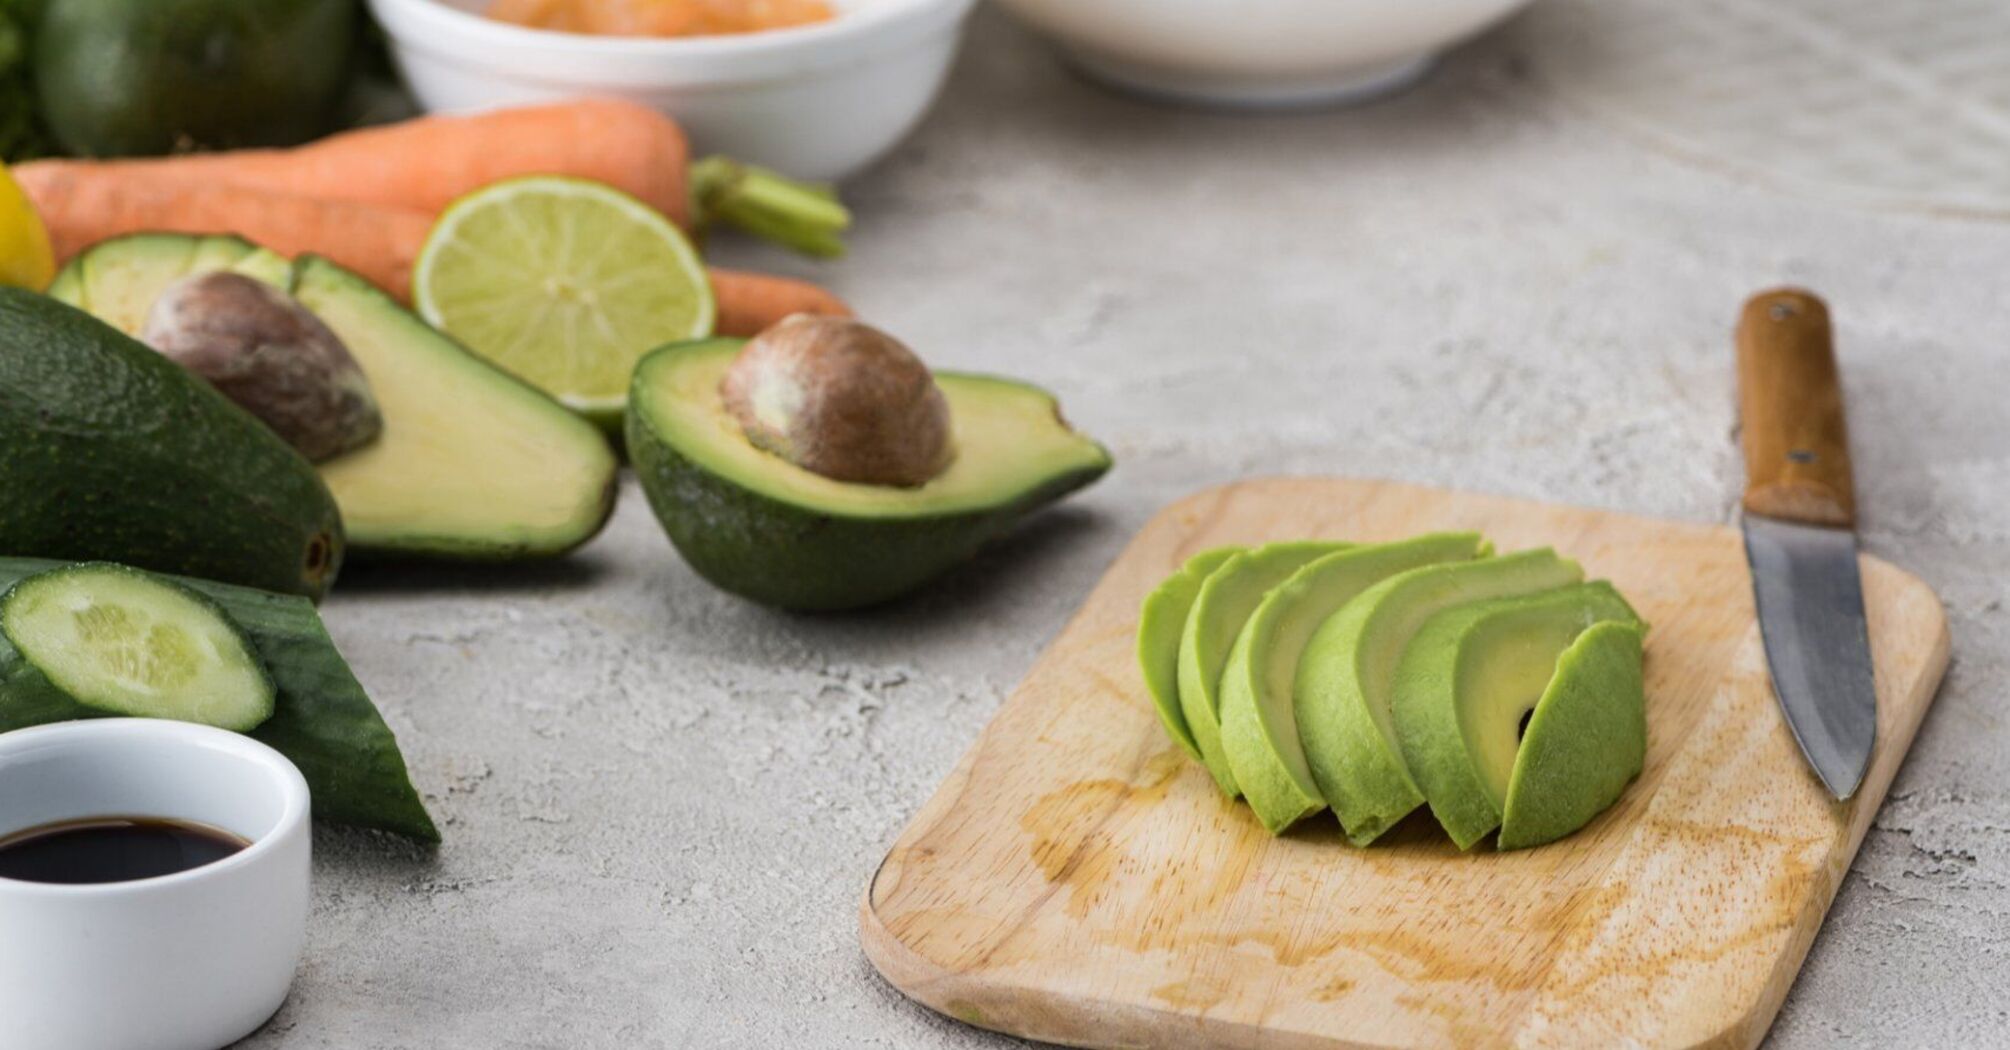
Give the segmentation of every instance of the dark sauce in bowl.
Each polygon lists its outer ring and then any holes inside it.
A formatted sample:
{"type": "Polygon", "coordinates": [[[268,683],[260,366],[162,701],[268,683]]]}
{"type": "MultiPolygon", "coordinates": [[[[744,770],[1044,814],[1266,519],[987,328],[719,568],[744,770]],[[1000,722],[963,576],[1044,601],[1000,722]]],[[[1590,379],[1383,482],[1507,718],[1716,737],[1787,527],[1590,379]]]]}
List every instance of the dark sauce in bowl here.
{"type": "Polygon", "coordinates": [[[170,875],[220,861],[245,849],[250,843],[232,834],[203,824],[163,818],[106,816],[44,824],[0,837],[0,878],[32,882],[70,885],[114,883],[170,875]]]}

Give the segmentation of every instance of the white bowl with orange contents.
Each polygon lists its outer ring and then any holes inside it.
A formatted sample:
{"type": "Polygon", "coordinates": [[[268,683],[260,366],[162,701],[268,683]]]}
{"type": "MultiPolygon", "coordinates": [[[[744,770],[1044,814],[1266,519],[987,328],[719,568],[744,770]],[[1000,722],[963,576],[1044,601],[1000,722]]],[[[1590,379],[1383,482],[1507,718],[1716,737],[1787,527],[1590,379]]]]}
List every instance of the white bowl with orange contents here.
{"type": "Polygon", "coordinates": [[[812,24],[729,35],[670,37],[602,36],[519,26],[482,16],[491,0],[369,0],[370,9],[391,40],[393,56],[419,103],[430,111],[460,112],[584,96],[620,97],[648,104],[680,120],[700,152],[719,152],[805,179],[837,179],[852,174],[886,153],[917,124],[933,101],[954,59],[966,17],[976,0],[829,0],[836,17],[812,24]]]}

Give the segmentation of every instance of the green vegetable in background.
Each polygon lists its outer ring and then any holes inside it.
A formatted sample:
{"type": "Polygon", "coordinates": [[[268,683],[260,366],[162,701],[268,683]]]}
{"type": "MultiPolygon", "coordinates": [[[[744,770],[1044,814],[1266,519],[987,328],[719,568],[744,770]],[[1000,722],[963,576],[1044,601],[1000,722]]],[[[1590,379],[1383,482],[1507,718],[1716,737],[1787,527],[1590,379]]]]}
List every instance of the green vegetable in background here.
{"type": "Polygon", "coordinates": [[[33,34],[33,76],[42,118],[58,143],[68,151],[85,156],[149,155],[185,150],[294,145],[333,130],[354,69],[353,54],[360,16],[355,0],[64,0],[47,8],[33,34]]]}
{"type": "Polygon", "coordinates": [[[30,159],[50,153],[53,148],[37,110],[29,55],[43,0],[0,0],[0,161],[13,162],[30,159]]]}

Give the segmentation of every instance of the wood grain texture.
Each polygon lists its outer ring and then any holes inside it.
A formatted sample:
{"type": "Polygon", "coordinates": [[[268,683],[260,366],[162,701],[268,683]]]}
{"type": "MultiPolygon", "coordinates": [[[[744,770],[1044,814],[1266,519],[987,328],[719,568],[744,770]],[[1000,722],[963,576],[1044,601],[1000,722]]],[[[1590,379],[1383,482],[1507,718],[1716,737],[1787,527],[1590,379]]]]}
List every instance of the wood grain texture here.
{"type": "Polygon", "coordinates": [[[1854,493],[1844,408],[1828,309],[1816,295],[1796,289],[1776,289],[1753,296],[1743,308],[1737,330],[1741,439],[1748,473],[1743,505],[1748,512],[1811,524],[1850,525],[1854,519],[1854,493]]]}
{"type": "Polygon", "coordinates": [[[1805,769],[1769,690],[1740,541],[1734,530],[1370,481],[1274,478],[1209,490],[1166,508],[1144,528],[884,859],[861,906],[862,944],[881,974],[911,998],[967,1022],[1040,1040],[1091,1047],[1398,1047],[1753,1046],[1766,1031],[1931,699],[1949,657],[1944,613],[1929,587],[1886,563],[1865,558],[1864,583],[1877,668],[1880,744],[1860,794],[1839,805],[1805,769]],[[1132,634],[1142,596],[1188,555],[1214,545],[1312,537],[1376,541],[1454,528],[1484,530],[1505,549],[1551,544],[1617,584],[1652,624],[1647,649],[1648,755],[1644,774],[1615,806],[1574,837],[1532,851],[1460,854],[1422,810],[1367,850],[1349,848],[1328,815],[1272,840],[1243,805],[1228,803],[1160,728],[1134,665],[1132,634]]]}

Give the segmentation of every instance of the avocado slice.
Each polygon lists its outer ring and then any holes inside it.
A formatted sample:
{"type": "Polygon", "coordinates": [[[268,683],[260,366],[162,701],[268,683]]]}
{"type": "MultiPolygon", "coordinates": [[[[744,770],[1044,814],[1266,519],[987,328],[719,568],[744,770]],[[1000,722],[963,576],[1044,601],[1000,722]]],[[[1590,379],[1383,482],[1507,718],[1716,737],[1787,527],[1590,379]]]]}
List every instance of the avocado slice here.
{"type": "Polygon", "coordinates": [[[1159,716],[1169,735],[1196,761],[1203,757],[1181,710],[1177,682],[1180,639],[1187,617],[1203,581],[1214,569],[1243,548],[1229,546],[1200,552],[1187,560],[1178,571],[1166,578],[1146,599],[1141,608],[1137,642],[1138,657],[1144,681],[1159,716]]]}
{"type": "MultiPolygon", "coordinates": [[[[1468,849],[1501,823],[1522,736],[1521,723],[1553,684],[1560,655],[1591,626],[1606,621],[1639,626],[1638,616],[1608,582],[1594,581],[1535,594],[1473,603],[1442,611],[1426,621],[1404,652],[1397,669],[1392,692],[1397,740],[1408,768],[1438,820],[1461,850],[1468,849]]],[[[1614,746],[1612,740],[1588,738],[1597,749],[1614,746]]],[[[1570,758],[1567,769],[1583,764],[1570,758]]],[[[1546,788],[1538,796],[1554,796],[1546,788]]]]}
{"type": "Polygon", "coordinates": [[[1504,850],[1540,845],[1576,831],[1614,802],[1643,768],[1646,745],[1642,650],[1644,625],[1614,620],[1599,623],[1584,631],[1558,659],[1555,675],[1535,707],[1514,763],[1497,847],[1504,850]]]}
{"type": "Polygon", "coordinates": [[[318,598],[337,574],[344,551],[342,523],[331,494],[306,461],[261,423],[191,373],[88,314],[42,295],[0,289],[0,449],[0,552],[74,560],[98,559],[318,598]]]}
{"type": "Polygon", "coordinates": [[[615,502],[618,462],[600,431],[536,389],[485,362],[402,307],[362,278],[323,258],[303,255],[294,265],[294,296],[340,337],[369,379],[385,423],[381,437],[370,445],[325,462],[320,469],[341,508],[353,543],[359,551],[483,561],[559,555],[587,541],[606,523],[615,502]]]}
{"type": "Polygon", "coordinates": [[[1224,560],[1203,582],[1181,632],[1177,690],[1184,716],[1207,768],[1224,794],[1236,799],[1241,793],[1222,745],[1219,693],[1222,672],[1244,625],[1268,592],[1310,561],[1352,545],[1327,541],[1296,541],[1267,544],[1224,560]]]}
{"type": "Polygon", "coordinates": [[[1399,661],[1416,633],[1436,613],[1462,604],[1546,590],[1580,581],[1580,566],[1544,548],[1464,563],[1426,566],[1391,577],[1361,593],[1320,626],[1307,646],[1294,687],[1294,709],[1306,755],[1319,789],[1354,844],[1367,845],[1426,800],[1405,766],[1395,735],[1391,693],[1399,661]]]}
{"type": "Polygon", "coordinates": [[[1302,566],[1265,596],[1239,632],[1220,680],[1221,743],[1234,780],[1267,830],[1277,835],[1297,821],[1326,808],[1305,758],[1292,708],[1293,684],[1305,646],[1319,625],[1362,590],[1391,575],[1429,564],[1467,560],[1484,554],[1487,546],[1477,533],[1423,535],[1406,541],[1346,549],[1316,558],[1302,566]]]}
{"type": "Polygon", "coordinates": [[[1108,451],[1061,420],[1055,398],[1036,387],[995,377],[950,373],[934,374],[950,408],[956,455],[945,471],[921,486],[905,487],[842,482],[811,473],[751,444],[726,409],[719,392],[720,381],[742,344],[739,340],[713,339],[672,344],[646,355],[635,371],[625,429],[628,450],[652,508],[672,542],[698,573],[725,590],[771,605],[796,610],[837,610],[869,605],[905,594],[963,560],[1026,514],[1100,478],[1112,465],[1108,451]]]}

